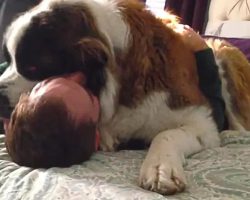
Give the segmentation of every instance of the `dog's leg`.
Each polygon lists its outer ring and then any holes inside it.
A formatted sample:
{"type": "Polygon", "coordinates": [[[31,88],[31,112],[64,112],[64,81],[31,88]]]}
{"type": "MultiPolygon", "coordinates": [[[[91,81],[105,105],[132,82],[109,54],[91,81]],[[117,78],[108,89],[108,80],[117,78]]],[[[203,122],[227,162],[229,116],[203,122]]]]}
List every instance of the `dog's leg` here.
{"type": "Polygon", "coordinates": [[[212,147],[219,146],[219,142],[218,133],[213,122],[207,118],[208,122],[202,121],[206,118],[201,119],[199,123],[194,124],[190,124],[184,125],[178,128],[164,131],[158,134],[153,140],[151,144],[150,148],[141,168],[139,181],[141,186],[146,189],[157,192],[163,194],[171,194],[185,190],[186,180],[183,168],[183,164],[185,160],[185,157],[191,155],[200,151],[203,149],[212,147]]]}
{"type": "Polygon", "coordinates": [[[104,128],[103,128],[101,133],[100,136],[100,149],[103,151],[115,151],[117,146],[119,145],[119,141],[116,136],[110,134],[110,132],[104,128]]]}

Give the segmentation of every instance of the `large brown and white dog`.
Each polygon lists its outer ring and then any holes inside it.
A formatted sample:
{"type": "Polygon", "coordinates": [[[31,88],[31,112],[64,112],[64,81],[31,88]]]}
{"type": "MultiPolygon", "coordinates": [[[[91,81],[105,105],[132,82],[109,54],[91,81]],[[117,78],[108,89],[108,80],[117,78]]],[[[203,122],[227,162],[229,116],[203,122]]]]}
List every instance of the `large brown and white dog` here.
{"type": "MultiPolygon", "coordinates": [[[[132,138],[142,139],[151,145],[140,171],[139,184],[146,189],[164,194],[170,194],[181,191],[187,186],[183,168],[185,157],[207,148],[216,147],[220,144],[217,127],[211,113],[211,107],[199,88],[199,79],[196,69],[196,62],[193,54],[185,45],[180,35],[165,25],[139,3],[129,0],[44,0],[36,7],[18,17],[10,26],[5,37],[4,51],[10,66],[0,78],[0,103],[5,104],[0,111],[3,117],[8,117],[9,113],[18,100],[21,93],[29,90],[36,82],[52,76],[64,74],[76,71],[83,71],[87,78],[87,87],[99,96],[101,104],[101,116],[99,125],[101,134],[101,149],[113,152],[120,143],[128,141],[132,138]]],[[[225,43],[218,41],[213,41],[222,79],[223,95],[225,99],[230,129],[245,131],[250,128],[250,118],[249,114],[250,106],[249,91],[250,67],[243,55],[236,49],[225,43]],[[233,55],[235,59],[224,59],[233,55]]]]}

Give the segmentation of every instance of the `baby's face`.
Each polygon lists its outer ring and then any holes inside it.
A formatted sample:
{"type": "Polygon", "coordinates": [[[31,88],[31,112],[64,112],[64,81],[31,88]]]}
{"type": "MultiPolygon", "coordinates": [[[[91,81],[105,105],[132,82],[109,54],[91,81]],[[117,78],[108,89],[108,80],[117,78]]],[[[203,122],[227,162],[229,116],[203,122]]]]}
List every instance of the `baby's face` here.
{"type": "Polygon", "coordinates": [[[42,82],[37,84],[32,90],[29,96],[29,102],[34,104],[38,103],[42,99],[49,100],[54,97],[59,98],[63,101],[72,117],[76,122],[83,121],[90,121],[97,122],[99,114],[99,104],[98,99],[84,88],[84,84],[85,80],[83,74],[79,73],[75,73],[68,76],[48,79],[42,82]]]}

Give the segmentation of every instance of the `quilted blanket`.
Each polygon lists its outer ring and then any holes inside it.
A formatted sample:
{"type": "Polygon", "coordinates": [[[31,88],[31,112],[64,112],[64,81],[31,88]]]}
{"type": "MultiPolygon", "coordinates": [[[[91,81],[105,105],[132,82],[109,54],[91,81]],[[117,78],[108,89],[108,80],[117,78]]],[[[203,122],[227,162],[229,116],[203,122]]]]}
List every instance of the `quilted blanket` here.
{"type": "Polygon", "coordinates": [[[239,134],[233,134],[227,131],[222,137],[222,146],[218,148],[206,150],[192,156],[188,159],[185,167],[185,171],[188,178],[188,187],[184,193],[171,196],[165,196],[152,192],[144,190],[138,186],[139,168],[146,154],[146,151],[123,151],[112,153],[99,152],[92,156],[91,160],[80,165],[75,165],[69,168],[35,169],[21,167],[10,161],[4,145],[4,136],[0,135],[0,199],[7,200],[15,200],[19,199],[30,200],[88,200],[92,200],[96,199],[105,200],[117,199],[122,200],[146,200],[164,200],[168,199],[173,200],[206,200],[210,199],[217,200],[250,200],[250,136],[246,136],[239,134]]]}

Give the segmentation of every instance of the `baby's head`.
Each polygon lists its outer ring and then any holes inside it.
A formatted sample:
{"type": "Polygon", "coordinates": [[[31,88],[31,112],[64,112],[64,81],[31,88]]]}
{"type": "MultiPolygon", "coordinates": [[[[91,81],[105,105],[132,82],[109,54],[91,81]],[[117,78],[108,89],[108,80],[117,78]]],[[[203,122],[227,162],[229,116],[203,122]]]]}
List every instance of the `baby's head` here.
{"type": "Polygon", "coordinates": [[[89,92],[84,89],[84,77],[80,72],[69,76],[49,79],[37,84],[29,94],[22,95],[11,116],[10,122],[6,126],[6,147],[13,161],[21,165],[37,168],[62,167],[66,167],[71,165],[80,163],[90,158],[91,154],[96,151],[98,134],[97,127],[97,123],[99,115],[99,104],[98,99],[89,92]]]}

